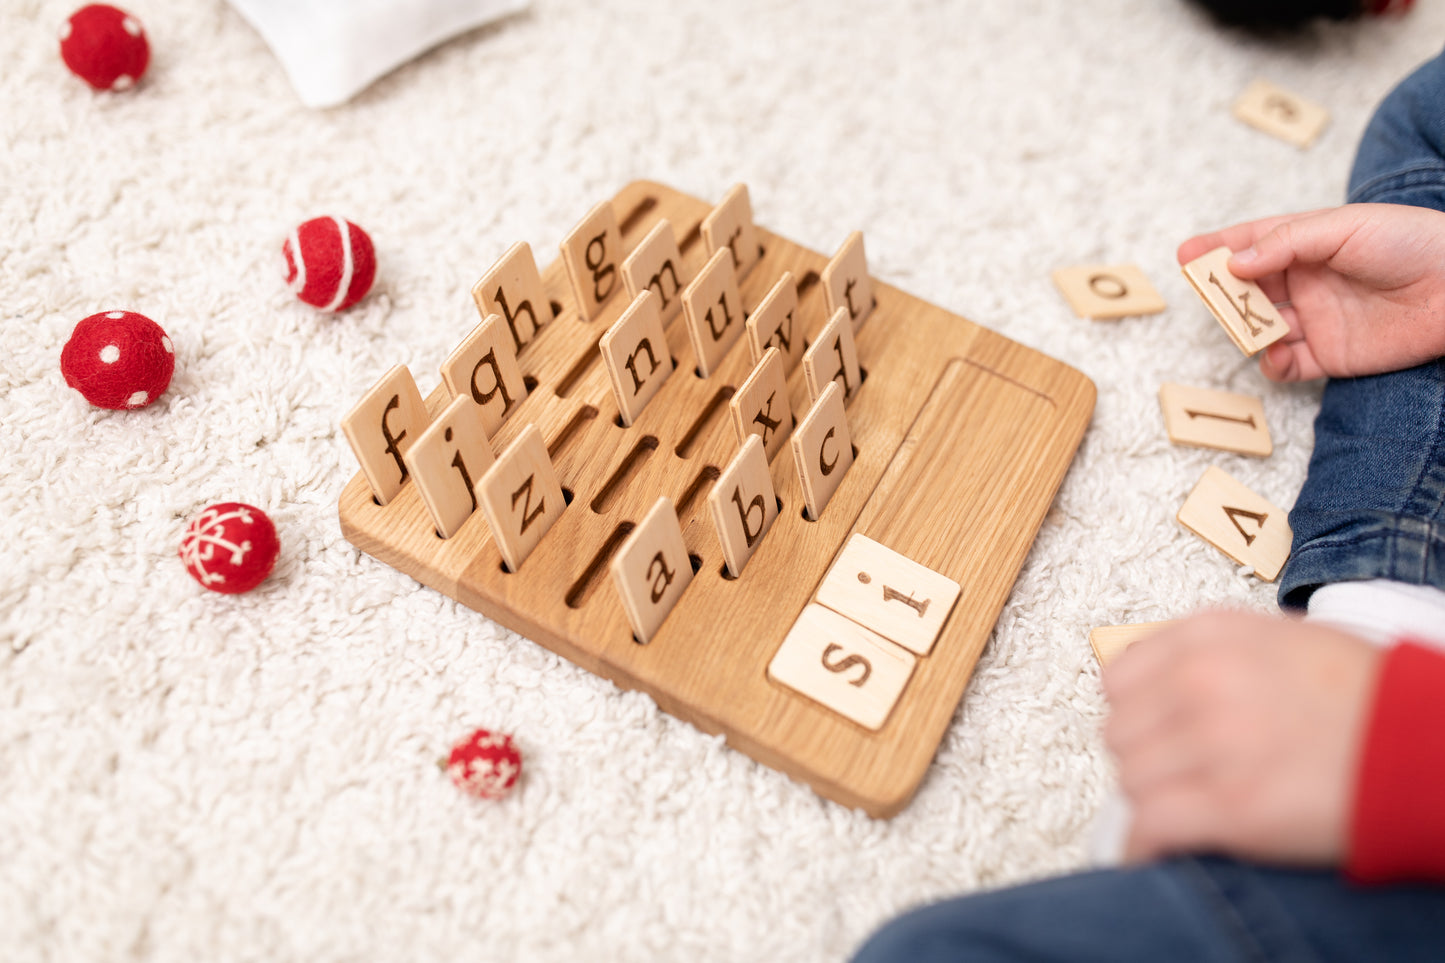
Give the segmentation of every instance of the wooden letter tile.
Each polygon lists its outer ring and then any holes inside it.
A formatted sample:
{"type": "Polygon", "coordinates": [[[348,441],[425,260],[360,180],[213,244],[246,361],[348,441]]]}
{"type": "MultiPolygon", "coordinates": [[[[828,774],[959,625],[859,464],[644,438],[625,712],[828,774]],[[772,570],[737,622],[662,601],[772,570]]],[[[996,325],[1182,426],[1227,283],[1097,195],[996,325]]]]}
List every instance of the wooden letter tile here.
{"type": "Polygon", "coordinates": [[[853,327],[849,323],[846,309],[839,307],[803,355],[803,367],[810,403],[816,404],[827,384],[835,380],[841,382],[845,402],[851,399],[861,382],[861,372],[858,361],[853,327]]]}
{"type": "Polygon", "coordinates": [[[762,442],[758,436],[750,434],[737,454],[721,474],[708,495],[708,501],[721,546],[728,575],[738,577],[778,515],[777,500],[762,442]]]}
{"type": "Polygon", "coordinates": [[[1097,627],[1090,632],[1089,641],[1102,668],[1106,667],[1126,649],[1135,642],[1152,634],[1167,626],[1174,624],[1173,620],[1115,626],[1105,626],[1097,627]]]}
{"type": "Polygon", "coordinates": [[[794,461],[800,478],[808,519],[817,520],[854,461],[851,433],[847,422],[842,389],[837,383],[829,381],[821,397],[798,423],[791,439],[794,461]]]}
{"type": "Polygon", "coordinates": [[[687,280],[681,276],[682,255],[669,222],[664,219],[659,221],[622,263],[623,279],[629,300],[634,300],[643,291],[651,289],[658,295],[660,315],[664,324],[671,322],[681,308],[681,291],[687,280]]]}
{"type": "Polygon", "coordinates": [[[754,364],[760,361],[767,347],[776,347],[783,355],[786,371],[792,371],[801,359],[805,346],[804,334],[796,320],[798,302],[797,288],[791,272],[784,271],[780,278],[745,322],[749,346],[754,364]]]}
{"type": "Polygon", "coordinates": [[[720,250],[713,255],[682,295],[687,331],[697,359],[699,373],[706,378],[716,369],[729,349],[743,333],[745,320],[741,297],[729,250],[720,250]]]}
{"type": "Polygon", "coordinates": [[[624,425],[631,426],[674,369],[662,320],[658,310],[659,295],[645,288],[599,341],[599,348],[608,372],[624,425]]]}
{"type": "Polygon", "coordinates": [[[476,487],[477,497],[494,539],[510,572],[518,572],[523,563],[565,508],[564,496],[541,431],[533,424],[528,424],[512,443],[483,475],[476,487]]]}
{"type": "Polygon", "coordinates": [[[432,517],[439,535],[450,539],[477,508],[475,491],[476,483],[495,461],[479,407],[469,394],[460,394],[452,400],[438,417],[416,440],[406,452],[405,458],[420,494],[432,517]]]}
{"type": "Polygon", "coordinates": [[[1052,279],[1077,316],[1098,320],[1111,320],[1124,317],[1156,314],[1165,310],[1166,304],[1139,267],[1126,265],[1081,265],[1061,268],[1053,272],[1052,279]]]}
{"type": "Polygon", "coordinates": [[[740,444],[751,434],[759,436],[763,442],[767,458],[770,462],[782,448],[792,431],[794,422],[787,390],[786,375],[782,356],[776,348],[769,348],[762,359],[729,401],[729,406],[740,444]]]}
{"type": "Polygon", "coordinates": [[[501,315],[493,314],[481,322],[453,351],[440,367],[441,376],[452,396],[469,395],[479,408],[482,421],[489,438],[494,435],[510,412],[527,397],[528,391],[517,358],[509,327],[501,315]]]}
{"type": "Polygon", "coordinates": [[[854,622],[818,604],[809,604],[804,609],[769,664],[768,675],[774,680],[822,704],[867,729],[876,731],[883,726],[917,665],[914,656],[854,622]]]}
{"type": "Polygon", "coordinates": [[[1261,399],[1251,396],[1216,390],[1165,383],[1160,388],[1159,397],[1167,432],[1172,442],[1177,444],[1204,447],[1264,457],[1272,453],[1272,443],[1261,399]]]}
{"type": "Polygon", "coordinates": [[[1236,118],[1258,129],[1303,149],[1309,147],[1329,123],[1329,112],[1324,108],[1263,80],[1255,80],[1238,98],[1232,109],[1236,118]]]}
{"type": "Polygon", "coordinates": [[[472,288],[472,296],[483,319],[496,313],[503,317],[512,336],[514,352],[520,352],[534,337],[538,329],[553,318],[551,305],[529,245],[519,241],[505,253],[472,288]]]}
{"type": "Polygon", "coordinates": [[[1214,545],[1239,564],[1253,567],[1256,575],[1265,581],[1274,582],[1290,554],[1292,536],[1286,513],[1217,467],[1210,466],[1177,513],[1178,521],[1199,536],[1214,545]]]}
{"type": "Polygon", "coordinates": [[[668,497],[661,496],[642,522],[626,539],[611,562],[612,576],[637,639],[645,643],[651,639],[688,587],[694,575],[674,505],[668,497]]]}
{"type": "Polygon", "coordinates": [[[742,279],[760,258],[762,251],[758,238],[746,185],[738,184],[731,187],[722,200],[701,222],[701,231],[709,256],[726,247],[732,252],[735,275],[742,279]]]}
{"type": "Polygon", "coordinates": [[[856,230],[847,239],[821,273],[826,308],[829,313],[845,308],[854,332],[860,329],[872,310],[874,303],[871,278],[868,272],[862,232],[856,230]]]}
{"type": "Polygon", "coordinates": [[[1236,278],[1226,267],[1231,251],[1227,246],[1222,246],[1184,265],[1183,273],[1241,351],[1250,356],[1288,334],[1288,324],[1256,283],[1236,278]]]}
{"type": "Polygon", "coordinates": [[[818,589],[816,599],[820,603],[919,655],[928,655],[941,631],[960,593],[958,583],[856,532],[851,536],[818,589]]]}
{"type": "Polygon", "coordinates": [[[561,253],[568,272],[580,316],[585,320],[593,320],[612,296],[623,288],[618,268],[622,257],[622,240],[620,228],[610,201],[603,201],[596,205],[561,243],[561,253]]]}
{"type": "Polygon", "coordinates": [[[409,370],[405,365],[397,365],[388,371],[362,398],[342,420],[341,425],[345,434],[377,501],[384,506],[397,494],[410,475],[403,455],[429,423],[428,411],[409,370]]]}

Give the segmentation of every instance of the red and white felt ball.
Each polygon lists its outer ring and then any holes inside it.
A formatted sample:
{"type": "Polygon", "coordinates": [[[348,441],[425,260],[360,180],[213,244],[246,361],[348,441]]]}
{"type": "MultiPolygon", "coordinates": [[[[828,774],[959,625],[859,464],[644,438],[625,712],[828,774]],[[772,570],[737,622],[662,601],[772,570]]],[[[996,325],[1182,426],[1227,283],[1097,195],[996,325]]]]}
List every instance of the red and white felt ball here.
{"type": "Polygon", "coordinates": [[[518,780],[522,766],[522,758],[510,735],[479,729],[453,746],[446,765],[447,772],[456,786],[465,792],[480,798],[499,799],[508,794],[518,780]]]}
{"type": "Polygon", "coordinates": [[[212,505],[193,518],[185,532],[178,552],[187,570],[201,585],[216,592],[235,594],[249,591],[261,583],[273,569],[279,553],[279,543],[273,523],[260,509],[244,503],[226,502],[212,505]]]}
{"type": "Polygon", "coordinates": [[[339,217],[324,216],[306,221],[297,227],[283,245],[287,285],[303,302],[332,313],[349,308],[364,297],[373,283],[376,267],[374,247],[368,234],[356,224],[339,217]]]}
{"type": "Polygon", "coordinates": [[[68,68],[92,87],[101,90],[124,90],[135,85],[144,73],[149,63],[150,51],[144,28],[135,17],[123,10],[106,4],[91,4],[78,9],[61,27],[59,32],[61,56],[68,68]]]}
{"type": "Polygon", "coordinates": [[[168,388],[174,369],[174,347],[163,329],[144,315],[127,311],[111,311],[90,315],[77,324],[61,352],[61,370],[67,384],[79,391],[94,406],[115,410],[143,407],[156,400],[168,388]]]}

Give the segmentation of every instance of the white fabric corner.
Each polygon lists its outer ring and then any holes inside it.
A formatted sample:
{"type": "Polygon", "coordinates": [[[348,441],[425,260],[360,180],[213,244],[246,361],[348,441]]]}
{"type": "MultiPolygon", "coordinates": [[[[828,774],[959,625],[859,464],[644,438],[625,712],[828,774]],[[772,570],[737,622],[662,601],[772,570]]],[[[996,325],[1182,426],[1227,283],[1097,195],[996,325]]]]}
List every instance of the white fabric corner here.
{"type": "Polygon", "coordinates": [[[1326,583],[1309,596],[1307,618],[1356,634],[1378,645],[1389,645],[1405,637],[1445,649],[1445,591],[1428,585],[1418,585],[1383,579],[1326,583]]]}
{"type": "Polygon", "coordinates": [[[310,107],[329,107],[345,102],[381,76],[452,37],[528,7],[529,0],[229,0],[234,8],[257,30],[279,60],[302,101],[310,107]]]}

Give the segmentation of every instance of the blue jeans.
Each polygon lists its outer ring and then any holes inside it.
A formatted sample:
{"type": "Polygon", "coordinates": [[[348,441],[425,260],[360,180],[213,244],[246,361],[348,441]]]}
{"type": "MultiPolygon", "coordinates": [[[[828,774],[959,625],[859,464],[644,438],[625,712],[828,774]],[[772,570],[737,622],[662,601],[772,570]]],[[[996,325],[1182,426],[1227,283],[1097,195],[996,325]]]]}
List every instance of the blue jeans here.
{"type": "MultiPolygon", "coordinates": [[[[1086,873],[957,899],[916,910],[883,927],[859,952],[854,963],[965,961],[1376,961],[1445,960],[1445,886],[1356,887],[1334,871],[1285,871],[1223,859],[1190,858],[1133,868],[1086,873]]],[[[1329,582],[1377,578],[1445,587],[1445,360],[1373,377],[1331,380],[1324,392],[1307,479],[1289,517],[1295,537],[1291,557],[1281,576],[1280,603],[1303,608],[1312,590],[1329,582]]],[[[1350,180],[1349,201],[1409,204],[1445,210],[1445,60],[1442,54],[1411,75],[1381,103],[1362,140],[1350,180]]]]}
{"type": "Polygon", "coordinates": [[[1445,895],[1435,887],[1357,888],[1333,873],[1277,870],[1213,858],[1187,858],[1130,869],[1085,873],[955,899],[915,910],[889,923],[858,950],[853,963],[999,963],[1013,961],[1193,963],[1371,961],[1438,961],[1445,957],[1445,895]]]}
{"type": "MultiPolygon", "coordinates": [[[[1294,534],[1292,553],[1280,577],[1279,602],[1285,608],[1303,608],[1315,587],[1331,582],[1378,578],[1445,588],[1445,361],[1439,360],[1405,371],[1351,379],[1332,379],[1326,386],[1315,427],[1315,443],[1305,482],[1289,518],[1294,534]]],[[[1349,182],[1348,201],[1406,204],[1445,211],[1445,58],[1444,54],[1426,63],[1391,93],[1376,111],[1361,141],[1349,182]]]]}

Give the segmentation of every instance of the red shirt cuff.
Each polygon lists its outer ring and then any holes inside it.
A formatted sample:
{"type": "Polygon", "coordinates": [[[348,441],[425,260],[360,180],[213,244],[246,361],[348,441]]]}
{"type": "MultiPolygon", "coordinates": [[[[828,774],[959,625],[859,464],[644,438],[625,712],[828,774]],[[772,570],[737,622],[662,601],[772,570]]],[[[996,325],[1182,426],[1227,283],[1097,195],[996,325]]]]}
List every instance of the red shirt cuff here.
{"type": "Polygon", "coordinates": [[[1445,653],[1408,642],[1397,645],[1385,657],[1365,738],[1357,781],[1347,872],[1361,882],[1417,880],[1445,881],[1445,653]]]}

